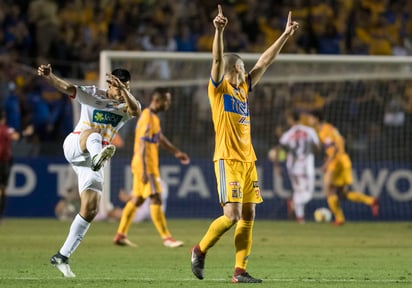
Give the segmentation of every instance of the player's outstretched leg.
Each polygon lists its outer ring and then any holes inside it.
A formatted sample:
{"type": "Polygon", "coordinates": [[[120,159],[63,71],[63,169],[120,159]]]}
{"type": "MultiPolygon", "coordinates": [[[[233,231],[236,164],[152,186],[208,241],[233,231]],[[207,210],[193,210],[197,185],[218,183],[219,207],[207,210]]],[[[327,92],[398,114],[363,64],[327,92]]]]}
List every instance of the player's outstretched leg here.
{"type": "Polygon", "coordinates": [[[92,162],[91,168],[93,171],[97,171],[99,170],[103,167],[107,160],[109,160],[114,154],[116,150],[115,146],[110,144],[110,145],[105,146],[98,154],[93,157],[92,162]]]}
{"type": "Polygon", "coordinates": [[[69,264],[69,258],[65,256],[61,255],[58,251],[58,253],[51,257],[50,262],[53,265],[61,272],[63,273],[64,277],[66,277],[70,278],[75,277],[75,275],[71,270],[69,264]]]}

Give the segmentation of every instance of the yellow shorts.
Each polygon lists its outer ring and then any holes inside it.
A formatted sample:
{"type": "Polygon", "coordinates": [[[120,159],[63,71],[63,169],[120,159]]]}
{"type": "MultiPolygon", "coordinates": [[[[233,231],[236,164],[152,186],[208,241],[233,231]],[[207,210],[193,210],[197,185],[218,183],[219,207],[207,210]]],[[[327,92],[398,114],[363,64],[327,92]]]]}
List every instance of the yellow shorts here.
{"type": "Polygon", "coordinates": [[[352,184],[353,181],[352,176],[352,164],[348,154],[344,153],[345,154],[341,154],[337,155],[335,159],[328,165],[327,170],[328,171],[332,172],[332,184],[337,187],[339,187],[352,184]]]}
{"type": "Polygon", "coordinates": [[[139,196],[145,199],[147,198],[151,195],[157,193],[161,194],[162,193],[160,180],[160,176],[158,175],[154,175],[153,180],[154,181],[149,181],[145,184],[143,183],[141,173],[133,173],[133,183],[132,192],[133,196],[139,197],[139,196]]]}
{"type": "Polygon", "coordinates": [[[260,189],[258,183],[258,177],[255,164],[254,162],[243,162],[231,160],[219,160],[214,162],[215,171],[219,200],[222,205],[229,202],[242,203],[259,203],[263,202],[260,192],[260,189]]]}

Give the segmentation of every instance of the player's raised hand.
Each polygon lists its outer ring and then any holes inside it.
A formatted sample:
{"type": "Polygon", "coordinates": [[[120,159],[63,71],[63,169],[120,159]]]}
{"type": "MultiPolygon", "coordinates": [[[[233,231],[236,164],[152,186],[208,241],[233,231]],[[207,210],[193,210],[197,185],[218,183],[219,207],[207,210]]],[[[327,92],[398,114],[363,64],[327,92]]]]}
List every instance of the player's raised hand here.
{"type": "Polygon", "coordinates": [[[288,35],[293,35],[299,28],[299,23],[295,21],[292,21],[291,17],[292,13],[293,12],[289,11],[288,16],[287,22],[284,33],[288,35]]]}
{"type": "Polygon", "coordinates": [[[121,89],[123,88],[127,88],[127,86],[121,81],[117,77],[110,73],[106,73],[107,78],[106,82],[110,85],[117,88],[121,89]]]}
{"type": "Polygon", "coordinates": [[[47,77],[51,75],[52,71],[51,65],[49,64],[45,65],[43,64],[39,66],[37,70],[38,75],[41,76],[47,77]]]}
{"type": "Polygon", "coordinates": [[[223,14],[222,10],[221,5],[218,5],[218,15],[214,18],[213,23],[216,29],[222,31],[226,26],[228,22],[228,20],[223,14]]]}

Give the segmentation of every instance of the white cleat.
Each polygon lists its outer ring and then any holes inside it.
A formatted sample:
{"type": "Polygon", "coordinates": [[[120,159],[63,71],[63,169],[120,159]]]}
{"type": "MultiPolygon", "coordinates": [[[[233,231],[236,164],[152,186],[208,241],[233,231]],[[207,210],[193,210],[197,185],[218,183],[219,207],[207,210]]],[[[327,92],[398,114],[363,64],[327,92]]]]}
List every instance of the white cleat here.
{"type": "Polygon", "coordinates": [[[56,264],[55,266],[59,271],[63,273],[64,277],[71,278],[76,277],[74,273],[72,272],[70,267],[69,264],[64,264],[64,263],[62,264],[56,264]]]}
{"type": "Polygon", "coordinates": [[[56,267],[62,274],[63,272],[64,277],[71,278],[76,277],[74,273],[71,270],[69,264],[69,258],[62,255],[60,253],[56,253],[50,260],[50,263],[56,267]]]}
{"type": "Polygon", "coordinates": [[[166,237],[168,238],[163,239],[163,245],[166,247],[173,248],[182,247],[184,243],[182,241],[176,240],[171,237],[166,237]]]}
{"type": "Polygon", "coordinates": [[[115,146],[111,144],[104,147],[103,148],[98,154],[93,157],[92,162],[91,168],[93,171],[97,171],[101,169],[104,165],[114,154],[116,150],[115,146]]]}

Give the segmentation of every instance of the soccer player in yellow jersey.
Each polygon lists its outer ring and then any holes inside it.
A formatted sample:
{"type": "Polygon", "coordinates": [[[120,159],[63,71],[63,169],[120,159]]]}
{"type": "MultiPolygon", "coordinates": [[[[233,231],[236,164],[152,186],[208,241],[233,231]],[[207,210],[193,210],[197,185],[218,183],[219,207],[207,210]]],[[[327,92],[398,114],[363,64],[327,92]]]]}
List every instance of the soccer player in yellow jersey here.
{"type": "Polygon", "coordinates": [[[359,192],[354,192],[349,190],[352,183],[352,164],[348,154],[345,152],[345,143],[344,139],[336,127],[324,121],[323,114],[319,111],[314,111],[309,118],[310,124],[314,126],[317,129],[320,141],[323,145],[325,152],[325,160],[322,167],[324,174],[323,182],[324,186],[324,190],[327,198],[328,205],[335,218],[334,224],[341,227],[345,222],[345,218],[339,203],[340,199],[344,200],[345,199],[354,202],[360,202],[365,204],[371,206],[372,213],[376,218],[379,212],[379,208],[377,199],[359,192]]]}
{"type": "Polygon", "coordinates": [[[161,183],[159,167],[159,145],[174,155],[181,163],[186,165],[190,163],[190,159],[187,154],[181,151],[170,142],[163,134],[161,130],[160,120],[157,115],[160,112],[168,110],[171,102],[171,93],[167,90],[163,88],[158,88],[153,91],[150,106],[143,110],[136,126],[135,135],[134,154],[131,165],[133,176],[133,182],[132,197],[124,207],[118,229],[113,241],[115,245],[136,247],[136,245],[127,238],[128,231],[133,221],[136,211],[144,202],[148,198],[150,198],[150,212],[152,221],[163,241],[163,245],[167,247],[173,248],[182,246],[184,242],[173,239],[167,225],[165,215],[162,209],[161,192],[161,183]]]}
{"type": "Polygon", "coordinates": [[[256,204],[262,203],[255,164],[256,158],[251,141],[249,105],[248,97],[251,90],[259,81],[266,70],[272,63],[289,37],[298,29],[299,24],[291,20],[291,13],[289,13],[285,31],[260,57],[250,72],[246,74],[243,60],[239,56],[232,54],[224,55],[224,49],[223,32],[229,20],[224,16],[220,5],[218,5],[218,14],[213,21],[215,31],[212,50],[213,58],[208,90],[208,96],[210,102],[215,133],[215,144],[214,163],[219,201],[223,209],[223,215],[215,219],[199,243],[192,248],[191,259],[192,271],[197,278],[203,279],[204,265],[206,253],[232,226],[236,225],[234,238],[235,246],[235,267],[232,282],[237,283],[259,283],[263,280],[254,278],[247,273],[246,268],[252,245],[252,230],[254,222],[256,204]]]}

